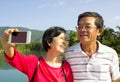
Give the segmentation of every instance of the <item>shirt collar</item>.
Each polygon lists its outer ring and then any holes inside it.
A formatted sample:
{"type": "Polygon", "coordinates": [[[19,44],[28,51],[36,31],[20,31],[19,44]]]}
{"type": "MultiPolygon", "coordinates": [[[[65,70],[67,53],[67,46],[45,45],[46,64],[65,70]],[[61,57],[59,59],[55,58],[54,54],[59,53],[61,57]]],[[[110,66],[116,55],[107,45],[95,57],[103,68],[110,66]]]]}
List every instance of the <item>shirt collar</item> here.
{"type": "MultiPolygon", "coordinates": [[[[97,40],[98,46],[98,51],[96,52],[101,53],[102,53],[106,50],[102,47],[104,46],[98,41],[97,40]]],[[[74,52],[82,52],[83,51],[80,44],[82,43],[79,42],[74,49],[74,52]]]]}
{"type": "Polygon", "coordinates": [[[99,41],[97,41],[98,45],[98,51],[96,52],[101,53],[102,53],[106,52],[106,48],[105,50],[103,43],[102,45],[99,41]]]}
{"type": "Polygon", "coordinates": [[[82,50],[80,45],[80,41],[76,46],[74,50],[74,52],[81,52],[82,50]]]}

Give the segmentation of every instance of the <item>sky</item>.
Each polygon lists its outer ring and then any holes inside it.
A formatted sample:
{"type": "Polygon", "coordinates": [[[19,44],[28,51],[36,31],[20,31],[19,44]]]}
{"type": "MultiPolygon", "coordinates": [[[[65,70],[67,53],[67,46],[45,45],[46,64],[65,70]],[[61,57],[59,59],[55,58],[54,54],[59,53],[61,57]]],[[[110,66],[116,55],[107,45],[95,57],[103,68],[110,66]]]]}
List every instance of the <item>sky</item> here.
{"type": "Polygon", "coordinates": [[[84,12],[88,11],[97,12],[103,16],[105,26],[115,29],[116,26],[120,26],[120,0],[0,0],[0,27],[2,26],[19,27],[25,27],[30,29],[45,30],[50,27],[53,26],[60,26],[66,29],[67,30],[75,30],[75,26],[77,25],[77,21],[78,15],[84,12]]]}

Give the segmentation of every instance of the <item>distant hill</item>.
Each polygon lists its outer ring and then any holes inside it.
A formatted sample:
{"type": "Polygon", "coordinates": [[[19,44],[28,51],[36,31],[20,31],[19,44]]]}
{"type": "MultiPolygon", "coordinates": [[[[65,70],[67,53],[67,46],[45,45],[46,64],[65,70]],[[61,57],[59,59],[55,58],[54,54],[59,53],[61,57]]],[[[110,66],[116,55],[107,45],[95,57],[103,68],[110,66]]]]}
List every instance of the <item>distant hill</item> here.
{"type": "MultiPolygon", "coordinates": [[[[32,42],[41,42],[42,41],[42,35],[43,35],[44,31],[41,31],[41,30],[29,29],[29,28],[25,28],[25,27],[17,27],[19,29],[19,31],[31,31],[32,35],[31,35],[31,40],[32,42]]],[[[0,38],[2,35],[5,29],[8,29],[8,28],[14,28],[14,27],[0,27],[0,38]]],[[[70,35],[68,34],[71,30],[67,30],[67,33],[66,33],[67,34],[67,38],[70,35]]],[[[16,27],[15,27],[16,28],[16,27]]]]}
{"type": "MultiPolygon", "coordinates": [[[[44,32],[44,31],[37,30],[25,28],[26,27],[16,27],[21,31],[29,31],[27,30],[31,31],[32,35],[31,36],[31,41],[34,42],[41,42],[42,40],[42,36],[44,32]]],[[[0,27],[0,37],[1,37],[5,29],[11,28],[15,28],[13,27],[0,27]]]]}

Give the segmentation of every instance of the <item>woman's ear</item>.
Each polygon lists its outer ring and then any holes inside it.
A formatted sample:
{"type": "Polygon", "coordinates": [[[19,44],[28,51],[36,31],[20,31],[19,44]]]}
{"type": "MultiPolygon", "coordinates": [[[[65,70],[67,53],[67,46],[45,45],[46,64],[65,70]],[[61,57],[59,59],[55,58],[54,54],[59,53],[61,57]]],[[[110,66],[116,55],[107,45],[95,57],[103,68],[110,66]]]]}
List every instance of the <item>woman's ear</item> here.
{"type": "Polygon", "coordinates": [[[52,42],[52,38],[48,38],[47,41],[48,46],[50,47],[52,42]]]}
{"type": "Polygon", "coordinates": [[[50,42],[47,41],[47,44],[50,46],[51,45],[50,42]]]}

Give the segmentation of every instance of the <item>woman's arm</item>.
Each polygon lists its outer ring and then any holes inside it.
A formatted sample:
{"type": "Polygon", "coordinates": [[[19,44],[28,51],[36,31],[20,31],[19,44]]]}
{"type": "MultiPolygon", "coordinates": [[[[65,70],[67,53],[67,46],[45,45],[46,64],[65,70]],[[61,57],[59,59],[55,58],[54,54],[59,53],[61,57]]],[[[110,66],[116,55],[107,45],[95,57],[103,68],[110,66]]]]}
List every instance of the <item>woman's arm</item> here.
{"type": "Polygon", "coordinates": [[[9,35],[13,32],[18,32],[18,29],[8,29],[4,31],[2,38],[2,46],[7,56],[11,58],[14,56],[14,50],[15,44],[13,43],[9,44],[11,43],[8,43],[9,35]]]}

